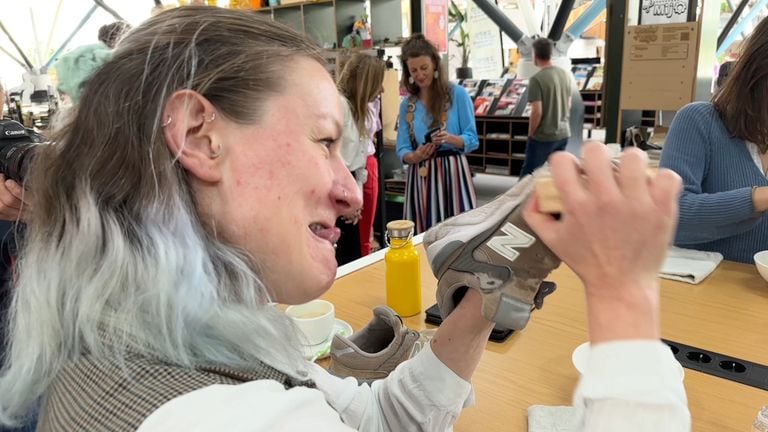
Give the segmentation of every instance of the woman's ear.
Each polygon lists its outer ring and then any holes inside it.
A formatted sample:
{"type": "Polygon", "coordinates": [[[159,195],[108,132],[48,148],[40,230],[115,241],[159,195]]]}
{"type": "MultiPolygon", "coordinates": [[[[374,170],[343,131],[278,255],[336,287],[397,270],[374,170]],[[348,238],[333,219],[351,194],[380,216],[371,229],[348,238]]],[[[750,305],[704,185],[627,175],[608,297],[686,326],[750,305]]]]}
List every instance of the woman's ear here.
{"type": "Polygon", "coordinates": [[[216,124],[217,113],[214,106],[204,97],[195,91],[187,90],[180,90],[171,95],[164,108],[161,120],[161,125],[166,142],[170,150],[178,161],[190,175],[206,183],[218,183],[221,179],[221,163],[219,159],[224,143],[216,142],[214,129],[221,126],[221,120],[216,124]]]}

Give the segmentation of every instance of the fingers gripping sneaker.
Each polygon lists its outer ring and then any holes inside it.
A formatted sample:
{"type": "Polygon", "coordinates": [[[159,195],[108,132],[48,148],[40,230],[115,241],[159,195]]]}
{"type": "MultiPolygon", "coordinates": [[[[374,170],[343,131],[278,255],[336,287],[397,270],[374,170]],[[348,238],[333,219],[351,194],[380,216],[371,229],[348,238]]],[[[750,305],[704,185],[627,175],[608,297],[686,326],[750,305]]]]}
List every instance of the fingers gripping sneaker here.
{"type": "Polygon", "coordinates": [[[507,328],[522,329],[527,323],[534,305],[540,302],[548,292],[539,293],[540,282],[560,263],[559,259],[540,241],[524,221],[522,214],[523,205],[532,192],[535,180],[542,172],[538,172],[523,179],[506,193],[486,205],[447,220],[428,231],[425,235],[424,240],[430,265],[438,281],[437,301],[444,319],[456,306],[458,294],[467,287],[477,289],[483,296],[482,312],[485,318],[507,328]]]}

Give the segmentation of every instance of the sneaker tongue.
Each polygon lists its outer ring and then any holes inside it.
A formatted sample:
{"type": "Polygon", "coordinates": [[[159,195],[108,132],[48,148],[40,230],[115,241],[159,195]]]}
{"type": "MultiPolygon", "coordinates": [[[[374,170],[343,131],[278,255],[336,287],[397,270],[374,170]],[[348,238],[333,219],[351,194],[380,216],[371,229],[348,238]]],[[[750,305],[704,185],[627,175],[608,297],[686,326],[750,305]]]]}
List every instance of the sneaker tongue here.
{"type": "Polygon", "coordinates": [[[372,326],[377,328],[382,327],[390,327],[397,333],[401,329],[403,325],[401,317],[394,312],[393,310],[386,306],[376,306],[373,312],[375,325],[372,326]]]}

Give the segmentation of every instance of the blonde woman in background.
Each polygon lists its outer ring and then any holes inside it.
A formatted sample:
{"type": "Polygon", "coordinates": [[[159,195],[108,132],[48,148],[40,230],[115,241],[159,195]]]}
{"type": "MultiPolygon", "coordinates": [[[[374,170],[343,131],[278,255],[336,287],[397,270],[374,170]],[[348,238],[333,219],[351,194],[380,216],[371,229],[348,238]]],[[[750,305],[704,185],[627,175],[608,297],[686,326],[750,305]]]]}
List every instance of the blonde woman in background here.
{"type": "Polygon", "coordinates": [[[382,128],[379,113],[380,101],[379,97],[383,92],[383,81],[386,68],[384,61],[374,56],[362,53],[355,53],[347,62],[338,79],[338,88],[344,100],[344,130],[342,138],[342,155],[348,167],[353,173],[363,192],[363,205],[359,222],[360,255],[365,256],[371,253],[371,238],[379,191],[378,178],[378,162],[376,158],[375,133],[382,128]]]}

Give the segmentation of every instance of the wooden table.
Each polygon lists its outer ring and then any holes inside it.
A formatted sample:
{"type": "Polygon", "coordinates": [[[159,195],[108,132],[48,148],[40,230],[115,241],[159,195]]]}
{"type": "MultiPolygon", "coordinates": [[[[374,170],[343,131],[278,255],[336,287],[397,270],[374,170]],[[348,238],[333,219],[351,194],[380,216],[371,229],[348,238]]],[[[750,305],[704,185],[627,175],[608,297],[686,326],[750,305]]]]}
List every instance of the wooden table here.
{"type": "MultiPolygon", "coordinates": [[[[579,376],[571,362],[571,354],[575,347],[587,340],[585,305],[581,283],[571,270],[563,265],[547,278],[557,283],[558,290],[547,298],[543,309],[535,312],[527,327],[501,344],[490,342],[472,381],[476,392],[476,406],[464,410],[455,427],[455,431],[527,431],[527,408],[532,405],[569,405],[579,376]]],[[[662,280],[662,335],[666,339],[762,364],[768,364],[768,284],[759,275],[754,266],[725,262],[701,285],[662,280]]],[[[693,418],[693,430],[705,432],[747,431],[761,407],[768,404],[768,392],[734,382],[685,369],[685,385],[693,418]]],[[[372,318],[372,307],[385,303],[384,263],[380,261],[338,279],[324,298],[335,304],[337,316],[349,322],[358,331],[372,318]]],[[[435,303],[436,282],[426,261],[423,249],[419,245],[422,261],[423,310],[435,303]]],[[[404,319],[407,326],[416,329],[426,328],[423,313],[404,319]]]]}

